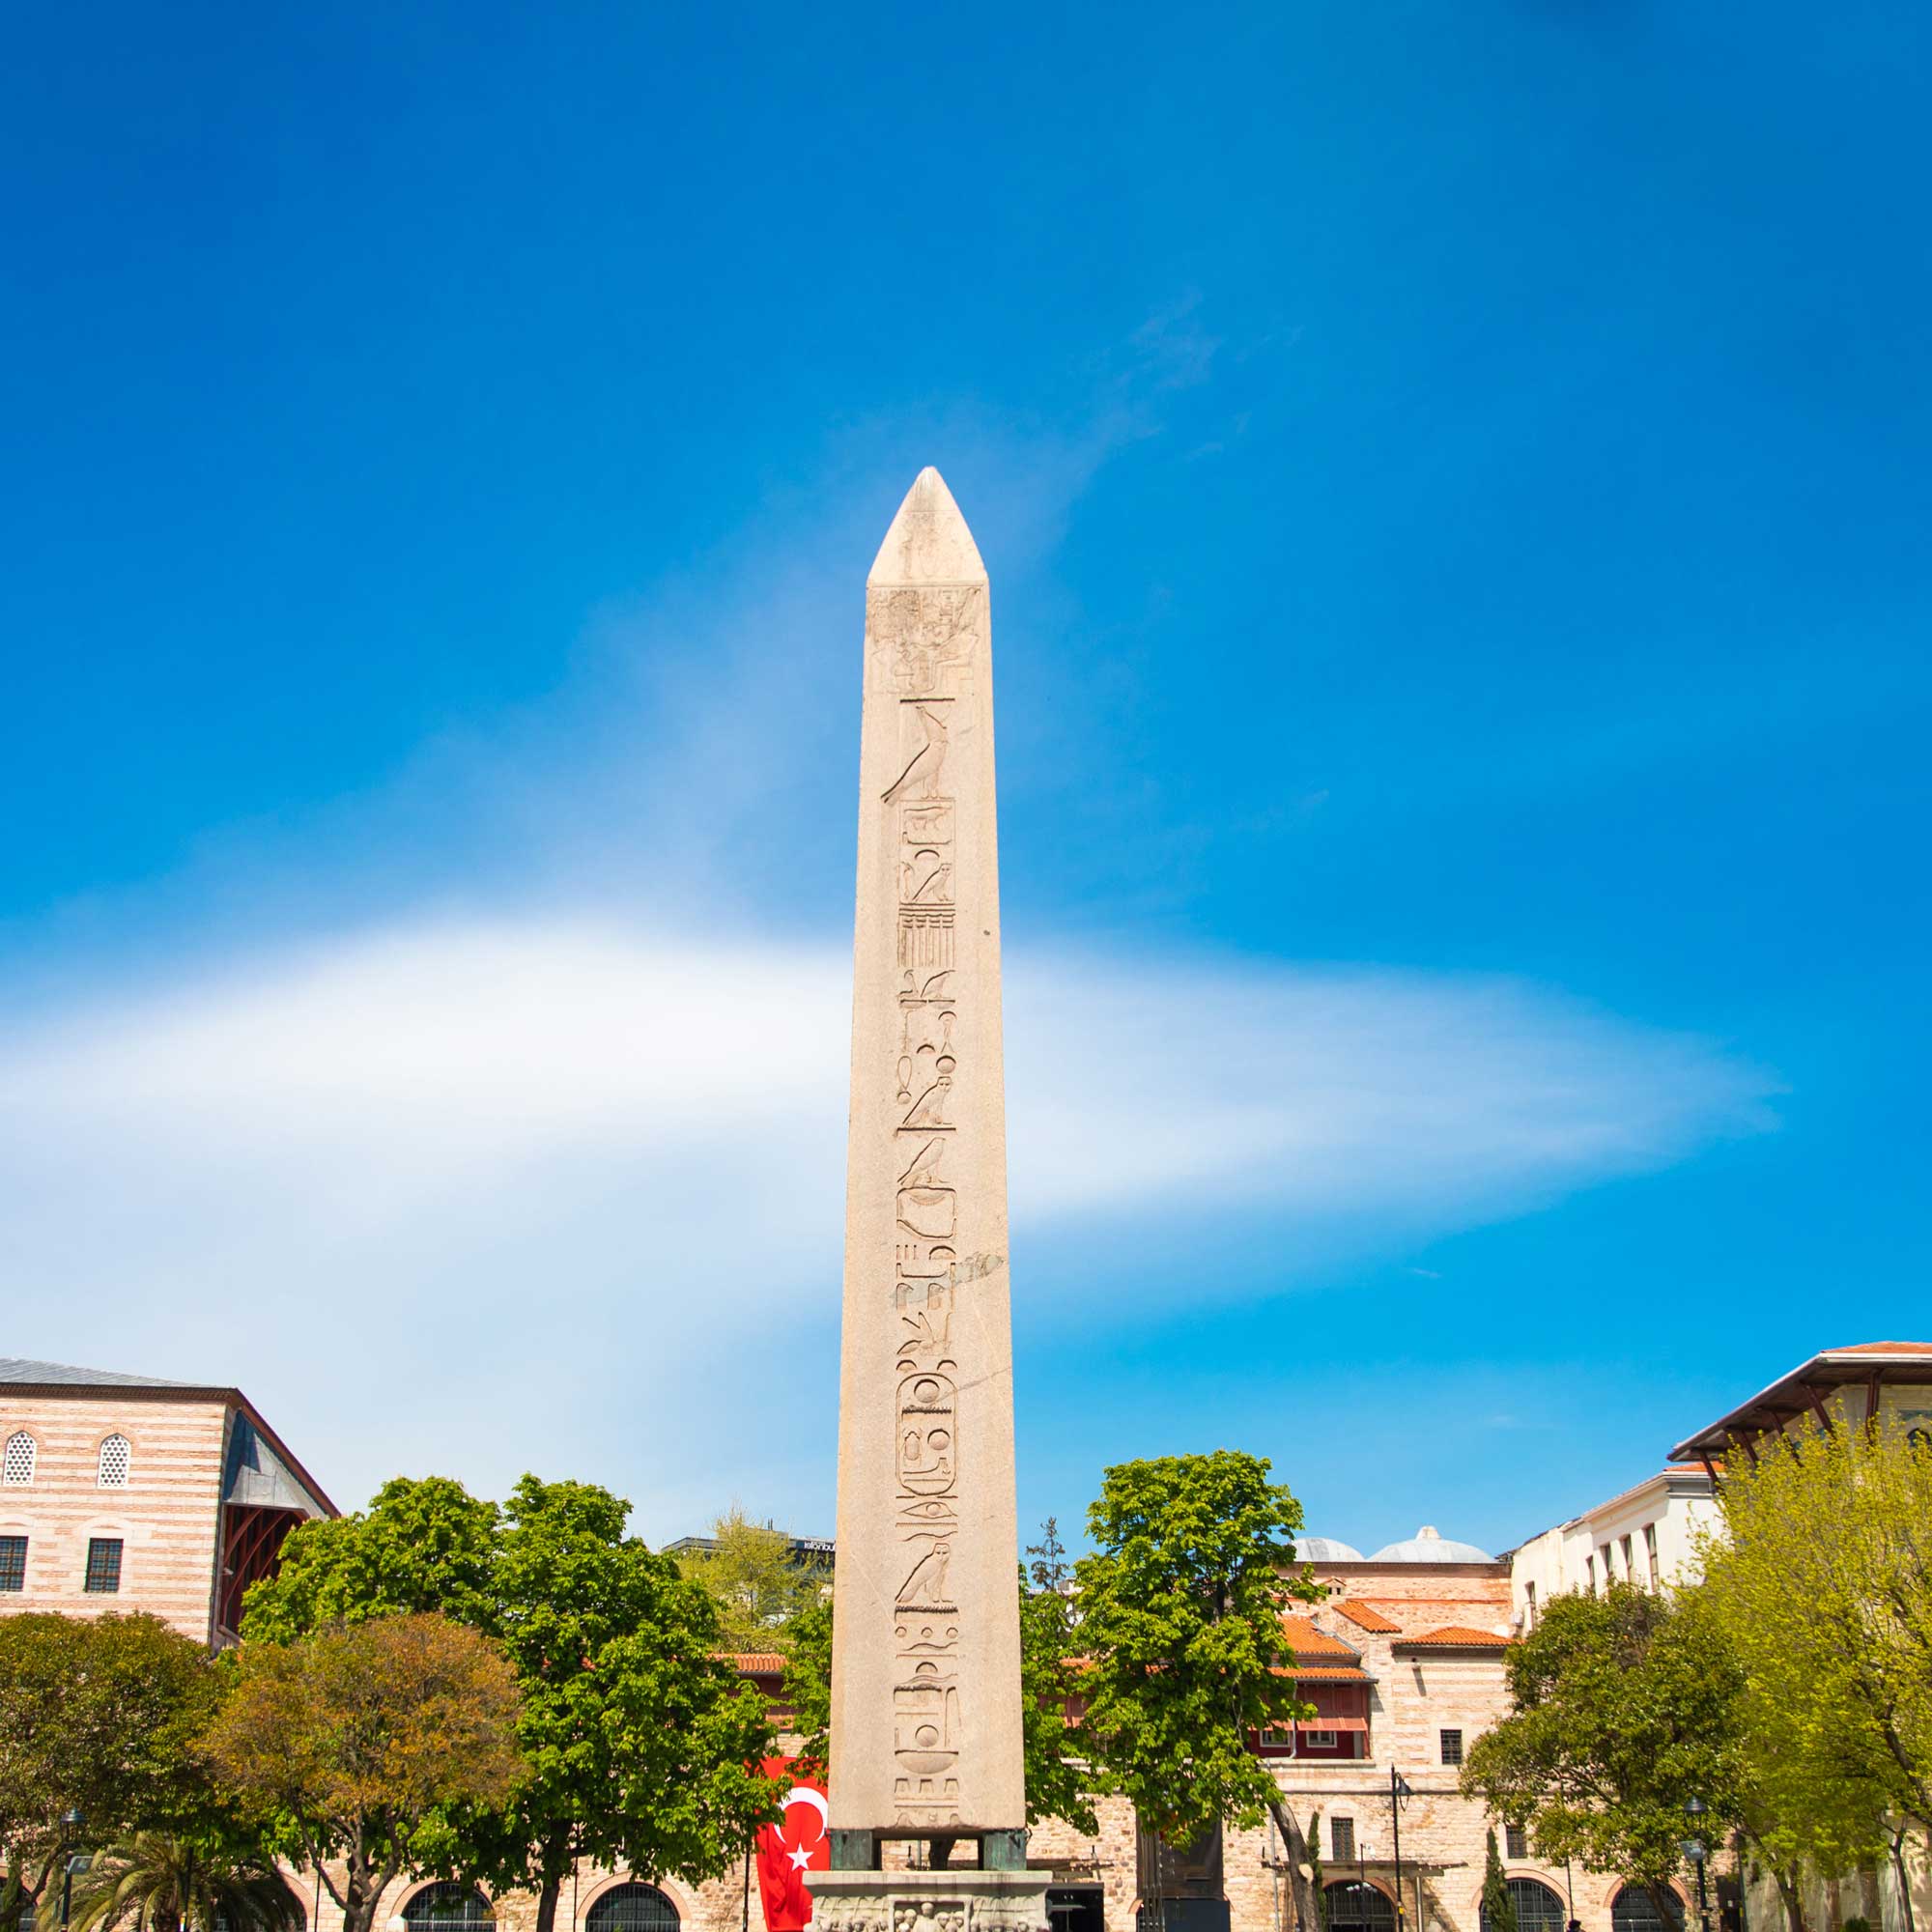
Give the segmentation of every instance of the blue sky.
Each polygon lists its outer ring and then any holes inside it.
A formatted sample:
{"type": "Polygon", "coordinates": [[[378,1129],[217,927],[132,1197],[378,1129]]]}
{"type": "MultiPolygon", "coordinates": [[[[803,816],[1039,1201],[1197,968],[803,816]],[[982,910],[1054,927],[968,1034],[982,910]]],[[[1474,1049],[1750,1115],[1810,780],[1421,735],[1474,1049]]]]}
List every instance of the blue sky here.
{"type": "Polygon", "coordinates": [[[662,1539],[733,1502],[812,1532],[830,1525],[861,585],[873,547],[921,464],[944,469],[993,572],[999,682],[1022,1520],[1077,1519],[1109,1460],[1230,1443],[1269,1454],[1320,1530],[1372,1548],[1423,1522],[1499,1548],[1647,1474],[1669,1442],[1822,1345],[1926,1333],[1927,433],[1922,11],[1481,0],[1472,6],[892,10],[109,8],[22,18],[0,92],[8,211],[0,803],[0,1264],[11,1352],[242,1383],[346,1502],[394,1468],[447,1470],[498,1492],[526,1466],[611,1481],[662,1539]]]}

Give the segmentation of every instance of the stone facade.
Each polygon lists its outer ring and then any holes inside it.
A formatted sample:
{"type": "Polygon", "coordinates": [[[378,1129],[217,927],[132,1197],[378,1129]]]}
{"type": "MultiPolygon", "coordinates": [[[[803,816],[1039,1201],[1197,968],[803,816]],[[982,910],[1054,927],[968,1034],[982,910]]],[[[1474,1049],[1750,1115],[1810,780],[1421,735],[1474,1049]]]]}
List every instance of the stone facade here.
{"type": "Polygon", "coordinates": [[[1650,1589],[1668,1588],[1696,1575],[1696,1539],[1719,1520],[1714,1486],[1709,1473],[1700,1466],[1680,1466],[1662,1470],[1607,1501],[1529,1539],[1509,1554],[1515,1628],[1531,1627],[1541,1607],[1557,1594],[1595,1590],[1607,1580],[1630,1581],[1650,1589]]]}
{"type": "Polygon", "coordinates": [[[0,1613],[51,1610],[73,1616],[147,1610],[211,1646],[230,1640],[241,1588],[271,1569],[287,1529],[307,1517],[335,1512],[240,1392],[109,1377],[52,1364],[0,1362],[0,1613]]]}

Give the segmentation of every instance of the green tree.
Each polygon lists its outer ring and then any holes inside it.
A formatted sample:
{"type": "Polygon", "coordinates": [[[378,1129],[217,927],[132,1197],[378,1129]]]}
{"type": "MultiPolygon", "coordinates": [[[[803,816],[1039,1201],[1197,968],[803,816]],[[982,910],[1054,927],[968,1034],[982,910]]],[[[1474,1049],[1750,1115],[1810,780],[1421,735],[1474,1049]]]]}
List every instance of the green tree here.
{"type": "Polygon", "coordinates": [[[279,1844],[313,1866],[344,1915],[345,1932],[370,1932],[382,1891],[399,1874],[447,1858],[451,1811],[503,1804],[522,1767],[514,1738],[520,1700],[513,1673],[498,1647],[472,1630],[433,1612],[414,1612],[337,1624],[290,1643],[243,1643],[234,1690],[204,1736],[202,1747],[226,1790],[279,1844]]]}
{"type": "Polygon", "coordinates": [[[219,1924],[234,1932],[300,1932],[306,1920],[299,1898],[269,1859],[226,1853],[190,1833],[139,1831],[98,1853],[73,1889],[73,1932],[105,1932],[130,1918],[157,1932],[178,1932],[189,1924],[206,1932],[219,1924]]]}
{"type": "Polygon", "coordinates": [[[644,1879],[671,1873],[696,1883],[722,1871],[774,1808],[775,1787],[748,1771],[776,1742],[762,1700],[717,1652],[731,1648],[712,1594],[625,1530],[629,1503],[595,1486],[525,1476],[502,1511],[445,1478],[390,1481],[364,1513],[296,1533],[277,1577],[250,1591],[243,1626],[248,1640],[287,1640],[316,1628],[318,1619],[362,1620],[407,1610],[438,1610],[501,1643],[522,1694],[517,1738],[524,1765],[507,1804],[458,1807],[416,1831],[411,1861],[528,1888],[537,1894],[538,1932],[551,1932],[561,1887],[579,1856],[622,1862],[644,1879]]]}
{"type": "Polygon", "coordinates": [[[791,1710],[791,1728],[802,1737],[798,1754],[809,1767],[823,1773],[828,1764],[831,1707],[830,1691],[833,1640],[834,1601],[828,1596],[814,1600],[795,1612],[787,1629],[781,1696],[791,1710]]]}
{"type": "Polygon", "coordinates": [[[782,1651],[793,1619],[822,1595],[823,1578],[814,1569],[797,1561],[786,1533],[750,1521],[735,1505],[712,1523],[713,1550],[693,1551],[680,1558],[685,1574],[706,1588],[718,1605],[720,1639],[724,1647],[738,1654],[782,1651]]]}
{"type": "Polygon", "coordinates": [[[407,1612],[433,1611],[488,1632],[496,1623],[492,1591],[501,1516],[496,1504],[472,1496],[453,1478],[396,1478],[383,1485],[367,1511],[304,1522],[284,1543],[277,1575],[253,1584],[245,1597],[242,1634],[244,1639],[285,1643],[330,1626],[407,1612]]]}
{"type": "Polygon", "coordinates": [[[780,1788],[747,1769],[777,1747],[763,1700],[722,1657],[717,1604],[702,1586],[623,1531],[630,1505],[600,1487],[525,1477],[512,1494],[490,1597],[523,1695],[517,1734],[526,1764],[505,1808],[472,1823],[473,1867],[537,1893],[536,1932],[552,1932],[560,1889],[580,1855],[652,1880],[669,1872],[694,1883],[718,1875],[746,1848],[759,1824],[779,1817],[780,1788]]]}
{"type": "Polygon", "coordinates": [[[1518,1932],[1517,1913],[1509,1889],[1504,1866],[1499,1852],[1494,1828],[1487,1832],[1485,1873],[1481,1898],[1481,1916],[1484,1932],[1518,1932]]]}
{"type": "Polygon", "coordinates": [[[1081,1755],[1069,1715],[1080,1710],[1081,1675],[1074,1654],[1072,1609],[1065,1595],[1050,1585],[1029,1590],[1027,1572],[1022,1568],[1019,1578],[1022,1729],[1027,1824],[1057,1817],[1091,1838],[1099,1831],[1091,1793],[1092,1777],[1081,1755]]]}
{"type": "Polygon", "coordinates": [[[8,1858],[13,1927],[24,1903],[40,1904],[63,1852],[63,1813],[78,1808],[94,1831],[105,1833],[180,1822],[203,1810],[208,1801],[206,1778],[193,1751],[193,1741],[219,1702],[222,1685],[203,1647],[148,1614],[78,1618],[29,1611],[0,1618],[0,1837],[8,1858]]]}
{"type": "Polygon", "coordinates": [[[1723,1529],[1704,1539],[1698,1606],[1738,1662],[1745,1684],[1743,1723],[1751,1743],[1752,1795],[1769,1844],[1833,1870],[1857,1861],[1874,1833],[1889,1853],[1905,1899],[1911,1898],[1903,1856],[1908,1833],[1932,1833],[1932,1451],[1896,1432],[1840,1425],[1760,1445],[1756,1458],[1730,1459],[1719,1493],[1723,1529]]]}
{"type": "Polygon", "coordinates": [[[1306,1839],[1281,1789],[1253,1747],[1258,1733],[1313,1714],[1297,1700],[1281,1623],[1287,1600],[1320,1601],[1320,1587],[1293,1567],[1293,1536],[1302,1522],[1301,1507],[1286,1487],[1269,1483],[1266,1460],[1226,1450],[1124,1463],[1104,1471],[1101,1494],[1088,1512],[1093,1552],[1074,1565],[1079,1593],[1079,1640],[1088,1660],[1080,1680],[1086,1706],[1076,1739],[1101,1788],[1129,1797],[1145,1829],[1175,1844],[1191,1842],[1221,1822],[1250,1830],[1271,1814],[1283,1837],[1298,1922],[1313,1926],[1320,1908],[1300,1868],[1310,1861],[1306,1839]]]}
{"type": "Polygon", "coordinates": [[[1483,1798],[1494,1816],[1527,1822],[1546,1860],[1571,1859],[1646,1889],[1666,1924],[1676,1907],[1669,1880],[1680,1866],[1687,1823],[1682,1805],[1693,1794],[1707,1801],[1713,1830],[1740,1824],[1733,1712],[1737,1676],[1722,1656],[1694,1641],[1666,1599],[1618,1581],[1602,1594],[1552,1597],[1535,1627],[1505,1658],[1511,1713],[1473,1745],[1461,1778],[1465,1795],[1483,1798]]]}

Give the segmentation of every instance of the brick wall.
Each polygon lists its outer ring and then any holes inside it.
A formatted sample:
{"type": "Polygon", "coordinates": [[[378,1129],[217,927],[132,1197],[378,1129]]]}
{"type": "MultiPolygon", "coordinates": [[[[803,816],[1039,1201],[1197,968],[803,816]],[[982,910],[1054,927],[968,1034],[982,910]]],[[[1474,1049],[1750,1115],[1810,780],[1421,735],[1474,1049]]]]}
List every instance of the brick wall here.
{"type": "Polygon", "coordinates": [[[23,1429],[36,1441],[35,1474],[29,1485],[0,1485],[0,1534],[28,1538],[25,1590],[0,1594],[0,1613],[38,1610],[91,1616],[108,1611],[149,1610],[198,1641],[210,1641],[226,1411],[221,1402],[135,1400],[111,1390],[61,1397],[10,1395],[0,1386],[0,1444],[23,1429]],[[121,1588],[115,1595],[88,1594],[82,1588],[89,1540],[118,1537],[124,1544],[121,1588]],[[102,1489],[98,1480],[101,1439],[118,1431],[130,1442],[129,1479],[126,1488],[102,1489]]]}

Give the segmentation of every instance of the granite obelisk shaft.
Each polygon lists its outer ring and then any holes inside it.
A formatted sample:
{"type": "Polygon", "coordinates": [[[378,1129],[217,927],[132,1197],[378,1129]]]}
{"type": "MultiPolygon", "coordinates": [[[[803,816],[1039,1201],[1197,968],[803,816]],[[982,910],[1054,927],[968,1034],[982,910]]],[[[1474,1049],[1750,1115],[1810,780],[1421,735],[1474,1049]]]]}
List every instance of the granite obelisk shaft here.
{"type": "Polygon", "coordinates": [[[1024,1826],[992,685],[987,577],[968,528],[937,470],[924,469],[900,506],[867,579],[840,1407],[829,1823],[842,1831],[946,1836],[1024,1826]]]}

